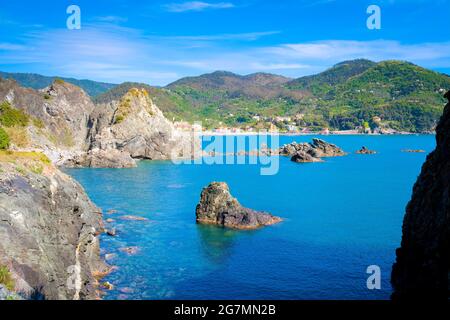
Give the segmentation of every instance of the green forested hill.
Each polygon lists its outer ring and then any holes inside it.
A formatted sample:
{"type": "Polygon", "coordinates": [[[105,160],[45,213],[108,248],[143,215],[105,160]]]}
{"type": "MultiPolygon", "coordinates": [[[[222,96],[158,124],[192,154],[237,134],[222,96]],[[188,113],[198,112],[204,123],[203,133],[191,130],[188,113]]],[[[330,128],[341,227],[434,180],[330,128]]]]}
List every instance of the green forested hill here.
{"type": "Polygon", "coordinates": [[[0,77],[7,79],[13,79],[17,81],[21,86],[25,87],[29,87],[35,89],[42,89],[48,86],[57,78],[61,79],[65,81],[73,84],[82,88],[87,93],[91,96],[95,96],[105,92],[117,86],[114,84],[99,82],[88,80],[80,80],[71,78],[51,77],[41,75],[32,73],[9,73],[0,71],[0,77]]]}
{"type": "MultiPolygon", "coordinates": [[[[316,75],[293,79],[266,73],[259,73],[243,76],[223,71],[219,71],[195,77],[183,78],[162,88],[140,83],[124,83],[120,85],[105,84],[90,81],[77,83],[94,97],[95,102],[106,102],[119,99],[130,89],[134,87],[147,89],[158,107],[171,119],[193,121],[202,121],[206,127],[229,126],[242,126],[267,127],[271,118],[278,116],[296,116],[296,125],[317,129],[325,128],[345,130],[361,126],[382,127],[405,131],[417,132],[432,131],[440,116],[445,102],[443,95],[450,87],[450,77],[407,62],[397,61],[385,61],[378,63],[363,59],[341,62],[325,71],[316,75]]],[[[19,83],[35,87],[44,87],[49,84],[52,78],[33,75],[23,75],[19,83]]]]}

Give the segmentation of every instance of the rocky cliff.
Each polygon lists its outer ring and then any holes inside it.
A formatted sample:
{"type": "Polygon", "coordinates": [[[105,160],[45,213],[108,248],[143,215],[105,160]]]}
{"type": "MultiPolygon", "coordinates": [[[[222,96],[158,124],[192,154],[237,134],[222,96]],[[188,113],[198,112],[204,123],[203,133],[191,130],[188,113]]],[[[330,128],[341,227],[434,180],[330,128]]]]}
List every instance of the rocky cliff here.
{"type": "Polygon", "coordinates": [[[6,80],[0,79],[0,102],[7,101],[14,108],[21,110],[32,118],[27,129],[28,133],[28,144],[26,148],[41,149],[56,163],[70,157],[74,153],[87,150],[89,146],[86,141],[88,134],[88,120],[95,107],[91,100],[83,90],[73,85],[60,80],[55,82],[47,88],[39,91],[27,88],[20,87],[17,83],[12,80],[6,80]]]}
{"type": "Polygon", "coordinates": [[[131,158],[136,159],[164,160],[168,159],[184,157],[190,158],[193,147],[199,148],[199,143],[193,137],[188,134],[177,131],[172,123],[168,121],[154,103],[146,90],[133,88],[118,101],[114,101],[106,105],[100,105],[97,109],[91,116],[90,122],[91,150],[118,150],[130,155],[131,158]]]}
{"type": "Polygon", "coordinates": [[[256,229],[265,226],[274,224],[281,222],[281,218],[269,214],[264,212],[260,212],[243,207],[230,193],[228,185],[222,182],[214,182],[202,190],[200,201],[196,209],[196,219],[198,223],[218,225],[225,227],[239,229],[256,229]]]}
{"type": "Polygon", "coordinates": [[[101,167],[131,167],[136,165],[135,159],[154,159],[191,158],[200,148],[200,141],[193,135],[176,130],[173,124],[166,119],[145,90],[132,89],[120,99],[106,104],[95,105],[82,89],[58,79],[51,86],[39,91],[21,87],[12,80],[4,80],[0,78],[0,103],[7,102],[15,109],[21,110],[33,120],[22,130],[27,142],[23,145],[12,144],[15,150],[41,150],[57,165],[80,167],[84,166],[101,167]]]}
{"type": "MultiPolygon", "coordinates": [[[[450,290],[449,282],[450,278],[450,103],[445,107],[444,112],[436,131],[437,148],[427,158],[420,175],[414,187],[412,198],[407,207],[403,225],[403,234],[401,246],[397,251],[397,260],[393,267],[391,280],[394,290],[393,299],[418,298],[437,298],[448,299],[450,290]]],[[[450,91],[444,96],[450,100],[450,91]]]]}
{"type": "Polygon", "coordinates": [[[97,299],[96,285],[97,281],[95,277],[107,271],[106,267],[100,259],[98,235],[103,231],[101,211],[89,199],[80,185],[71,178],[54,167],[44,155],[36,153],[20,153],[0,151],[0,265],[8,267],[14,279],[16,293],[20,292],[22,296],[31,296],[35,298],[56,299],[97,299]]]}

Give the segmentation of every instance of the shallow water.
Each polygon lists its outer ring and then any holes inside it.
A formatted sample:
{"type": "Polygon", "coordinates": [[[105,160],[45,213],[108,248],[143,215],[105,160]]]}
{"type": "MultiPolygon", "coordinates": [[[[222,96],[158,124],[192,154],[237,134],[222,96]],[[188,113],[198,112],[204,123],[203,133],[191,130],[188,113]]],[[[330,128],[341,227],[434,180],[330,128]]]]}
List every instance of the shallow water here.
{"type": "MultiPolygon", "coordinates": [[[[329,158],[323,163],[297,164],[282,156],[278,175],[261,176],[259,165],[176,165],[169,162],[155,162],[143,161],[135,169],[72,169],[67,171],[83,185],[93,201],[105,211],[105,217],[117,220],[109,226],[117,227],[118,237],[102,236],[102,251],[118,255],[109,262],[119,268],[104,280],[114,284],[115,289],[107,293],[106,299],[388,299],[391,293],[390,272],[401,237],[401,226],[405,207],[411,195],[412,187],[428,152],[435,148],[435,136],[328,136],[323,138],[352,153],[364,145],[379,152],[375,155],[358,155],[351,153],[347,157],[329,158]],[[228,183],[232,193],[242,204],[251,208],[270,212],[286,219],[281,224],[254,231],[236,231],[195,224],[195,209],[201,190],[212,181],[224,181],[228,183]],[[366,286],[366,270],[369,265],[379,265],[382,273],[382,290],[368,290],[366,286]],[[118,218],[126,214],[146,217],[150,221],[125,221],[118,218]],[[136,246],[141,249],[135,256],[121,252],[118,248],[136,246]],[[427,153],[402,153],[401,149],[425,149],[427,153]],[[109,209],[118,210],[117,214],[106,214],[109,209]]],[[[280,137],[281,143],[310,141],[312,136],[290,137],[280,137]]]]}

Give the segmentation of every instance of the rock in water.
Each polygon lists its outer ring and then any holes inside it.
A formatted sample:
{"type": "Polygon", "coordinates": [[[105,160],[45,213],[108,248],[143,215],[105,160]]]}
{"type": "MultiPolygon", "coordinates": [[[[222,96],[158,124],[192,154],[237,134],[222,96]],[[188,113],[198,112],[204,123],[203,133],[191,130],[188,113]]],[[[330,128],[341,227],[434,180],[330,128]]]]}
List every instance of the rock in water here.
{"type": "Polygon", "coordinates": [[[364,146],[361,149],[356,152],[356,154],[376,154],[376,151],[372,150],[369,149],[364,146]]]}
{"type": "Polygon", "coordinates": [[[260,212],[243,207],[230,193],[228,185],[222,182],[214,182],[202,190],[200,202],[197,206],[196,211],[196,217],[197,223],[218,225],[230,228],[241,229],[256,229],[265,226],[275,224],[282,221],[282,219],[264,212],[260,212]]]}
{"type": "Polygon", "coordinates": [[[319,158],[314,157],[307,153],[303,151],[298,151],[298,152],[292,156],[291,161],[299,163],[318,162],[322,162],[324,161],[319,158]]]}
{"type": "MultiPolygon", "coordinates": [[[[437,147],[427,158],[420,175],[414,187],[412,198],[407,207],[403,225],[403,233],[401,246],[397,251],[397,260],[393,267],[391,280],[394,290],[393,299],[422,298],[428,299],[433,298],[449,299],[450,232],[450,102],[444,108],[444,113],[436,130],[437,147]]],[[[450,100],[450,91],[444,96],[450,100]]]]}
{"type": "Polygon", "coordinates": [[[347,155],[342,149],[335,145],[320,139],[314,138],[312,143],[298,143],[294,142],[283,146],[279,149],[278,153],[283,156],[290,156],[292,161],[300,163],[311,162],[322,162],[321,157],[334,157],[347,155]]]}

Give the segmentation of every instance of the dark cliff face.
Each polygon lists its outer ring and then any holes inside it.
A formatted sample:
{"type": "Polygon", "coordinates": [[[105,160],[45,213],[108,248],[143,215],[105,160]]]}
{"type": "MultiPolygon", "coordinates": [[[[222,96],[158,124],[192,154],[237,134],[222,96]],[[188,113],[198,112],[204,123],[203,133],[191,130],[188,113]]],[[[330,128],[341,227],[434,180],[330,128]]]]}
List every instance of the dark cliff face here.
{"type": "MultiPolygon", "coordinates": [[[[450,103],[444,108],[444,113],[436,130],[437,149],[428,156],[413,190],[413,196],[407,207],[403,225],[403,234],[401,246],[397,251],[397,260],[393,267],[392,274],[392,283],[394,290],[393,299],[424,298],[438,298],[449,299],[449,286],[450,246],[449,242],[450,228],[450,103]]],[[[450,91],[444,96],[450,100],[450,91]]]]}

